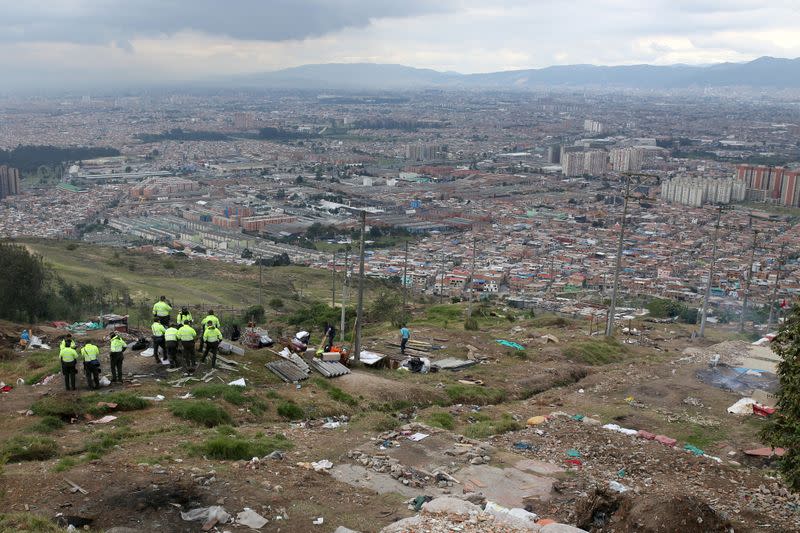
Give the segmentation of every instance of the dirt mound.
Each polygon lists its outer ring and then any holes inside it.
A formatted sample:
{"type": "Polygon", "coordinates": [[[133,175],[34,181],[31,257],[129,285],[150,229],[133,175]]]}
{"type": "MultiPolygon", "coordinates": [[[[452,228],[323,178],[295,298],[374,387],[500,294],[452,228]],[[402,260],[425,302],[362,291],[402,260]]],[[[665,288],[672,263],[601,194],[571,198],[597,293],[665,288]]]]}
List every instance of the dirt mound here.
{"type": "Polygon", "coordinates": [[[685,495],[675,495],[636,497],[605,491],[595,491],[578,510],[578,527],[594,532],[612,531],[616,533],[662,533],[678,531],[682,533],[725,533],[731,530],[732,524],[707,504],[685,495]]]}

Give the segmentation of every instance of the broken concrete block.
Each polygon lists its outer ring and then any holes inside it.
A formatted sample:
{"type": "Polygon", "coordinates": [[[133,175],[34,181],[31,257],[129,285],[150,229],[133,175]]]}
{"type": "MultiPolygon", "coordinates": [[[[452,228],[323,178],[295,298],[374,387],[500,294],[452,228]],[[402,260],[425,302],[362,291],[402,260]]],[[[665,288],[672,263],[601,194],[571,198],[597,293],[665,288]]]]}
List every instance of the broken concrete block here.
{"type": "Polygon", "coordinates": [[[423,512],[429,514],[451,514],[467,516],[471,513],[477,514],[481,512],[481,508],[474,504],[459,498],[451,497],[438,497],[424,504],[422,508],[423,512]]]}

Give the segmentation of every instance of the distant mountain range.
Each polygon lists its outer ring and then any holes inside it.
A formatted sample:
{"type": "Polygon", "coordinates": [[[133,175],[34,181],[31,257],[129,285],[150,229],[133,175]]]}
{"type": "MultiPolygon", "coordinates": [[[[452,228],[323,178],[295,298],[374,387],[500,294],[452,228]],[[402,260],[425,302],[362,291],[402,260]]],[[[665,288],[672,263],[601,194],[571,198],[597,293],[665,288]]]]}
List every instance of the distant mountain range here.
{"type": "Polygon", "coordinates": [[[356,63],[338,63],[307,65],[272,72],[229,78],[226,83],[246,87],[309,89],[392,89],[459,88],[530,89],[544,87],[610,87],[649,89],[667,89],[740,86],[764,88],[800,88],[800,58],[792,59],[762,57],[746,63],[723,63],[706,66],[673,65],[669,66],[640,65],[620,66],[572,65],[478,74],[462,74],[390,64],[356,63]]]}

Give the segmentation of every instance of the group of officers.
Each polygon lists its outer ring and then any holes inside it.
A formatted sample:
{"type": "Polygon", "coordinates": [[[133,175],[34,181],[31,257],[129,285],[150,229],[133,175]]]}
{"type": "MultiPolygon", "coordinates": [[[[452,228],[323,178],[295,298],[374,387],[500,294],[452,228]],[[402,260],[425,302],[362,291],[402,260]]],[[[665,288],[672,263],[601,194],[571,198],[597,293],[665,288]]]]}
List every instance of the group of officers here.
{"type": "MultiPolygon", "coordinates": [[[[200,323],[200,333],[193,328],[194,320],[187,308],[184,306],[174,322],[170,322],[172,307],[162,295],[153,307],[152,341],[153,355],[157,363],[169,363],[170,369],[183,367],[186,372],[192,373],[197,369],[195,342],[199,336],[200,341],[201,363],[205,362],[209,352],[211,355],[211,366],[215,369],[219,345],[223,338],[218,318],[211,309],[200,323]]],[[[89,340],[80,349],[70,333],[60,343],[59,357],[66,390],[76,390],[77,362],[82,361],[87,383],[90,389],[99,389],[101,375],[100,348],[89,340]]],[[[127,344],[117,332],[112,332],[110,337],[109,355],[112,378],[111,383],[122,383],[122,365],[127,344]]]]}
{"type": "Polygon", "coordinates": [[[186,306],[178,313],[175,322],[169,322],[173,307],[167,302],[166,297],[162,296],[153,308],[153,314],[154,320],[151,326],[152,334],[153,356],[157,362],[169,362],[170,368],[177,368],[182,366],[187,372],[194,372],[197,366],[195,344],[196,339],[200,339],[198,350],[202,352],[201,363],[205,362],[210,352],[212,368],[216,368],[216,362],[219,346],[223,338],[218,317],[214,314],[214,310],[208,310],[207,314],[200,322],[200,332],[195,330],[193,317],[186,306]],[[159,359],[159,349],[162,353],[159,359]]]}

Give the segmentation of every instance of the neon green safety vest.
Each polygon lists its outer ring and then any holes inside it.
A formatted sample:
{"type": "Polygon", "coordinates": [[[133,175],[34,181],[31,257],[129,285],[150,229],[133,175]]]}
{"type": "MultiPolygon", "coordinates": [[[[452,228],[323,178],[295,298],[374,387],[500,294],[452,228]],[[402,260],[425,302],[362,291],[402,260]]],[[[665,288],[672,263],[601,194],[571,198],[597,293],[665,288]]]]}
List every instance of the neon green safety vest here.
{"type": "Polygon", "coordinates": [[[178,329],[172,327],[165,329],[164,335],[165,341],[169,342],[170,341],[176,341],[177,337],[178,329]]]}
{"type": "Polygon", "coordinates": [[[72,347],[66,347],[62,349],[61,348],[59,356],[62,362],[68,363],[76,361],[78,354],[72,347]]]}
{"type": "Polygon", "coordinates": [[[183,325],[184,322],[193,322],[193,318],[190,312],[185,314],[179,313],[177,316],[177,320],[178,324],[183,325]]]}
{"type": "Polygon", "coordinates": [[[216,342],[221,340],[222,336],[221,332],[217,327],[213,327],[207,326],[204,332],[203,336],[203,340],[207,342],[216,342]]]}
{"type": "Polygon", "coordinates": [[[93,344],[89,343],[82,347],[81,352],[82,357],[85,362],[96,361],[98,357],[100,352],[98,347],[93,344]]]}
{"type": "Polygon", "coordinates": [[[126,345],[125,341],[117,337],[111,340],[110,346],[110,350],[112,353],[117,352],[122,352],[126,345]]]}
{"type": "MultiPolygon", "coordinates": [[[[67,345],[67,340],[63,339],[60,344],[60,349],[64,349],[67,345]]],[[[70,340],[69,342],[69,346],[68,347],[72,348],[76,348],[76,344],[74,340],[70,340]]]]}
{"type": "Polygon", "coordinates": [[[166,328],[159,322],[155,322],[151,325],[151,329],[154,337],[160,337],[164,335],[166,328]]]}
{"type": "Polygon", "coordinates": [[[177,334],[179,340],[184,341],[192,341],[196,338],[197,334],[195,330],[191,326],[185,325],[178,329],[177,334]]]}
{"type": "Polygon", "coordinates": [[[214,323],[214,324],[218,329],[220,325],[220,323],[219,318],[214,315],[208,315],[200,322],[204,325],[208,324],[210,322],[214,323]]]}
{"type": "Polygon", "coordinates": [[[169,304],[163,301],[159,301],[154,304],[153,309],[153,314],[162,317],[169,316],[170,312],[171,312],[172,308],[169,304]]]}

